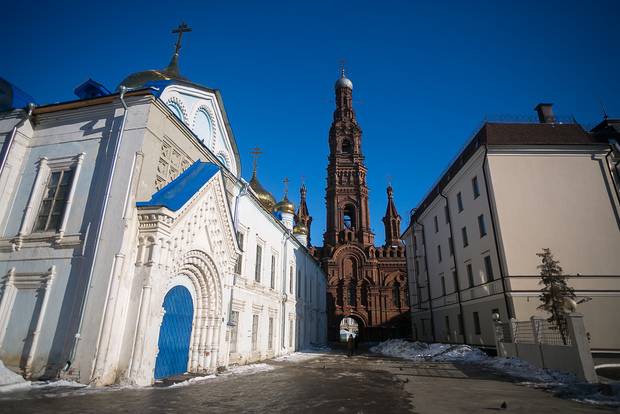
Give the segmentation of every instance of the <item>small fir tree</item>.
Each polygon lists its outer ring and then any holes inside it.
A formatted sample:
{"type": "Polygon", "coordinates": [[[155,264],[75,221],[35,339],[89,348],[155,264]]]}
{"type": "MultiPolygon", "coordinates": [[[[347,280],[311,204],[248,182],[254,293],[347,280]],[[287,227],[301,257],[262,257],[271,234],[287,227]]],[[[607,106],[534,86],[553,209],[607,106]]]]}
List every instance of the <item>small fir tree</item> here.
{"type": "Polygon", "coordinates": [[[545,285],[541,290],[540,301],[544,303],[536,308],[548,312],[552,315],[546,320],[555,325],[552,329],[558,329],[565,345],[568,334],[564,303],[565,299],[569,298],[573,299],[575,296],[573,288],[567,285],[566,279],[563,275],[559,262],[553,259],[553,255],[549,248],[543,248],[543,252],[537,254],[542,260],[542,264],[537,267],[540,270],[541,278],[539,285],[545,285]]]}

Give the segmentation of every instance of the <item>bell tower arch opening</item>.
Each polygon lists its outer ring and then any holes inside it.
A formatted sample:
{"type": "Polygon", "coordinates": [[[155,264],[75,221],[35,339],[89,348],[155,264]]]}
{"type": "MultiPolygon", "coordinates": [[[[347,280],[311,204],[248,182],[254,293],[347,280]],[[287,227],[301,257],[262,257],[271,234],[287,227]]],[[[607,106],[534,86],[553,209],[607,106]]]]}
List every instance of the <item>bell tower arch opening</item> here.
{"type": "Polygon", "coordinates": [[[350,204],[347,204],[344,209],[343,212],[343,225],[345,229],[348,228],[356,228],[356,211],[354,206],[350,204]]]}

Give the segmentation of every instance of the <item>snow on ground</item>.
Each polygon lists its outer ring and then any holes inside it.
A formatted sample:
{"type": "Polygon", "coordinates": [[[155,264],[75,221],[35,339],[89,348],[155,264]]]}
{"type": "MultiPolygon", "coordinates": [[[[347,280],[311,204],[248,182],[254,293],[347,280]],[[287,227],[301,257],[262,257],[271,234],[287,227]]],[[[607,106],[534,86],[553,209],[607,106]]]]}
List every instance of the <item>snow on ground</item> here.
{"type": "Polygon", "coordinates": [[[604,396],[600,392],[598,384],[589,384],[580,382],[574,374],[551,369],[544,369],[536,368],[521,358],[511,358],[489,357],[478,349],[465,345],[454,345],[435,343],[409,342],[399,339],[383,342],[371,348],[369,351],[392,357],[397,357],[420,362],[424,361],[473,363],[484,369],[511,377],[523,385],[546,389],[561,397],[589,404],[602,404],[616,407],[620,407],[620,395],[613,397],[604,396]]]}
{"type": "Polygon", "coordinates": [[[14,390],[28,387],[31,381],[27,381],[19,375],[13,372],[6,368],[0,359],[0,392],[14,390]]]}
{"type": "Polygon", "coordinates": [[[332,352],[331,348],[323,345],[315,345],[300,351],[274,358],[273,361],[280,362],[284,361],[298,363],[296,362],[301,362],[332,352]]]}

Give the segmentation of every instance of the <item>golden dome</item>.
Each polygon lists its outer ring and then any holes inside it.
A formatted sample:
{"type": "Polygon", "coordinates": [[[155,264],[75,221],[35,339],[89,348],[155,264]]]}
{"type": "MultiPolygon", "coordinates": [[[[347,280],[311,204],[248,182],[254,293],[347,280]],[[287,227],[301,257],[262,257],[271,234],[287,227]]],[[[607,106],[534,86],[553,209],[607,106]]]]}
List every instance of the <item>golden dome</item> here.
{"type": "Polygon", "coordinates": [[[293,233],[296,234],[308,235],[309,233],[308,228],[302,224],[301,223],[297,223],[294,227],[293,229],[293,233]]]}
{"type": "Polygon", "coordinates": [[[296,209],[295,205],[289,201],[286,195],[285,195],[284,199],[278,203],[277,203],[275,207],[275,211],[290,213],[294,214],[296,209]]]}
{"type": "Polygon", "coordinates": [[[275,197],[268,191],[263,188],[259,183],[256,177],[256,173],[255,170],[253,176],[249,184],[253,191],[255,192],[259,199],[263,204],[269,211],[273,211],[276,203],[275,197]]]}
{"type": "Polygon", "coordinates": [[[147,83],[152,81],[169,80],[180,80],[188,82],[192,82],[190,80],[180,75],[178,65],[178,55],[175,53],[167,68],[163,70],[148,70],[135,73],[128,76],[119,84],[119,86],[123,85],[129,89],[135,89],[143,87],[147,83]]]}

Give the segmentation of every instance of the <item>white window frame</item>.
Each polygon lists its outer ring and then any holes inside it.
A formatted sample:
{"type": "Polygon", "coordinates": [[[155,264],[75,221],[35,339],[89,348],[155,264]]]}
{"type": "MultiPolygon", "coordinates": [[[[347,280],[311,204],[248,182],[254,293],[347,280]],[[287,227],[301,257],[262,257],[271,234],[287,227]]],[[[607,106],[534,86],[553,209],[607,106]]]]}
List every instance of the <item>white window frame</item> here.
{"type": "Polygon", "coordinates": [[[43,234],[54,234],[57,240],[62,239],[66,231],[67,222],[70,215],[76,188],[76,184],[79,178],[85,155],[85,153],[80,153],[64,157],[52,158],[43,157],[39,161],[39,168],[35,180],[34,187],[29,199],[19,233],[20,238],[32,233],[43,234]],[[61,223],[58,229],[39,232],[33,231],[46,188],[52,173],[63,170],[73,170],[73,175],[66,201],[61,223]]]}

